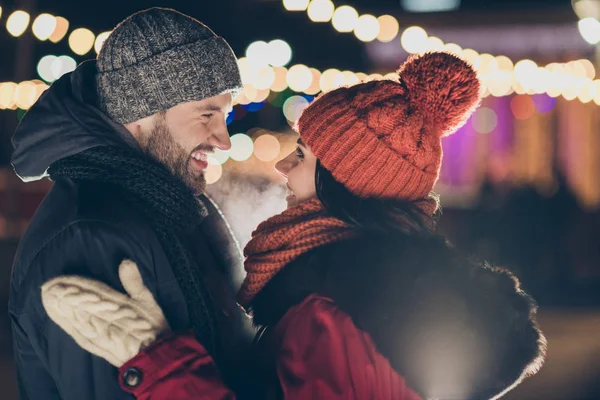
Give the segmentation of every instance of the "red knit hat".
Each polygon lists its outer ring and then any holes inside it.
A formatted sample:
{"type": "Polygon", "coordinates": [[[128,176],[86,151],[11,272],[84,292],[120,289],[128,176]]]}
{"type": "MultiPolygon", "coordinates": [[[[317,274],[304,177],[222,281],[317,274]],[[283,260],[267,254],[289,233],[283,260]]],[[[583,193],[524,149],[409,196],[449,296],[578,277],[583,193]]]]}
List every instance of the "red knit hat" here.
{"type": "Polygon", "coordinates": [[[348,87],[343,87],[321,95],[302,114],[297,123],[298,132],[303,140],[333,177],[356,195],[363,198],[373,197],[402,199],[421,202],[424,211],[431,214],[437,209],[437,203],[428,199],[438,178],[442,157],[441,138],[454,132],[463,125],[479,104],[481,99],[481,86],[475,70],[466,61],[447,53],[436,52],[410,58],[398,70],[400,81],[388,80],[367,82],[348,87]]]}

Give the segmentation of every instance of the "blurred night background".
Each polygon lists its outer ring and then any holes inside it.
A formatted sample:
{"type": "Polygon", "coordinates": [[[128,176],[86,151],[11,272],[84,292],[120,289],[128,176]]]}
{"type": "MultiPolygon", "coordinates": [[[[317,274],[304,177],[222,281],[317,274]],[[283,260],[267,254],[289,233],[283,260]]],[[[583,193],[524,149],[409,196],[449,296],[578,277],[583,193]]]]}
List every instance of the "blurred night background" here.
{"type": "Polygon", "coordinates": [[[228,119],[233,149],[215,156],[208,171],[209,191],[222,207],[241,243],[245,244],[252,229],[265,218],[283,209],[281,179],[273,170],[274,163],[293,149],[295,140],[291,127],[298,114],[319,92],[369,79],[385,79],[411,54],[439,48],[459,54],[473,63],[487,87],[483,105],[461,130],[444,140],[444,164],[438,188],[444,210],[439,228],[465,252],[513,270],[540,304],[539,320],[549,342],[548,359],[541,372],[507,395],[507,399],[600,400],[600,79],[600,0],[332,0],[268,0],[166,1],[132,0],[76,1],[72,0],[0,0],[0,119],[0,308],[0,399],[16,400],[16,383],[11,360],[12,344],[6,307],[12,260],[19,238],[52,183],[48,180],[26,184],[20,181],[10,166],[11,138],[18,121],[48,85],[86,59],[93,58],[112,28],[131,13],[153,6],[171,7],[201,20],[229,42],[239,59],[246,89],[228,119]]]}

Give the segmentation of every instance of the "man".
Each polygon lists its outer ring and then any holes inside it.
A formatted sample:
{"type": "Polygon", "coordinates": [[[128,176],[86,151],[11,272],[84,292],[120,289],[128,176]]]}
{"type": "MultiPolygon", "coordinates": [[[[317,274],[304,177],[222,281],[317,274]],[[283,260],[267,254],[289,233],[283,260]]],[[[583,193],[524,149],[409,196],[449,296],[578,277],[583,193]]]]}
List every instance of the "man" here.
{"type": "MultiPolygon", "coordinates": [[[[46,316],[41,302],[40,287],[47,279],[66,274],[93,277],[123,292],[117,269],[123,258],[137,261],[144,281],[164,311],[169,324],[174,330],[193,329],[197,339],[211,351],[225,379],[237,380],[237,356],[249,333],[246,320],[233,299],[241,280],[241,254],[217,208],[203,195],[208,154],[217,149],[229,149],[231,145],[225,121],[232,106],[232,98],[243,89],[236,60],[230,46],[203,24],[174,10],[154,8],[131,15],[114,29],[95,61],[86,62],[53,84],[23,118],[14,136],[13,167],[25,182],[48,176],[56,182],[35,214],[17,252],[13,269],[9,307],[13,330],[15,358],[21,399],[114,400],[131,398],[119,388],[116,368],[83,350],[46,316]]],[[[142,385],[144,376],[128,376],[129,383],[142,385]]],[[[122,326],[123,331],[134,330],[136,326],[122,326]]],[[[95,328],[93,319],[89,321],[90,330],[95,328]]]]}

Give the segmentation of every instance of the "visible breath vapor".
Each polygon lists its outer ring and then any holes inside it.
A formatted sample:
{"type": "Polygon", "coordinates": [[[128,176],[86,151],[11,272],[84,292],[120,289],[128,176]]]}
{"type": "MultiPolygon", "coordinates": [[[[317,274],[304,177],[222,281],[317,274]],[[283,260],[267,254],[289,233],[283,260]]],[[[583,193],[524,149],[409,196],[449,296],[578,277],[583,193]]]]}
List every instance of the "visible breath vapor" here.
{"type": "Polygon", "coordinates": [[[231,227],[233,232],[241,247],[245,247],[258,224],[270,217],[281,212],[286,208],[285,195],[285,186],[274,184],[267,179],[257,176],[241,175],[225,172],[218,182],[208,186],[205,192],[218,204],[231,227]]]}

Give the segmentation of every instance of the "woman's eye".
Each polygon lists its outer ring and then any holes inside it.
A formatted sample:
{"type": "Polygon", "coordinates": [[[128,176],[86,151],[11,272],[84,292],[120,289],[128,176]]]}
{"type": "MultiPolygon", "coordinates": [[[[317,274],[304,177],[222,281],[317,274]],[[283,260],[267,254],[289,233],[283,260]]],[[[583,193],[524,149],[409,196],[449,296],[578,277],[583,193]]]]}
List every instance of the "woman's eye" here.
{"type": "Polygon", "coordinates": [[[303,159],[304,157],[304,155],[301,149],[299,147],[296,149],[296,153],[297,157],[303,159]]]}

